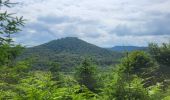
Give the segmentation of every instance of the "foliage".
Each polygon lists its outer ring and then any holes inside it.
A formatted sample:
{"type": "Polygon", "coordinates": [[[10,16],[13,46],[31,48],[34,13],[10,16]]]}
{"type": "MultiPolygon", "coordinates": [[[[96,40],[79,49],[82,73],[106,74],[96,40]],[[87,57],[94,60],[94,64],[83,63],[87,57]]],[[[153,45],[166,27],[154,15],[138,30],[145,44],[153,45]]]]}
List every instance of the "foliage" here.
{"type": "Polygon", "coordinates": [[[125,72],[129,72],[131,74],[136,74],[141,77],[145,75],[146,73],[151,72],[152,72],[153,69],[154,71],[154,67],[156,67],[155,63],[153,61],[150,56],[146,53],[142,51],[135,51],[126,56],[122,61],[122,66],[124,66],[123,71],[125,72]]]}
{"type": "Polygon", "coordinates": [[[81,86],[84,85],[89,89],[92,91],[95,91],[97,86],[96,71],[95,65],[91,63],[93,62],[89,61],[91,60],[86,58],[82,63],[80,66],[81,67],[78,67],[75,75],[77,80],[81,86]]]}
{"type": "Polygon", "coordinates": [[[24,25],[24,22],[23,17],[14,17],[14,14],[9,14],[6,10],[4,13],[4,9],[3,11],[2,7],[10,7],[8,8],[13,7],[11,6],[15,4],[13,3],[12,3],[8,0],[0,0],[0,12],[1,10],[0,15],[0,65],[4,65],[5,64],[9,66],[10,66],[12,62],[18,55],[22,49],[23,48],[19,45],[16,45],[12,44],[13,40],[12,41],[11,35],[16,33],[16,32],[20,31],[20,27],[24,25]]]}
{"type": "Polygon", "coordinates": [[[18,62],[12,67],[8,67],[2,64],[0,71],[0,99],[28,100],[159,100],[163,99],[164,100],[169,99],[169,90],[164,91],[161,87],[162,83],[160,83],[151,86],[145,87],[143,81],[146,79],[142,76],[144,72],[151,73],[156,66],[150,56],[144,52],[136,52],[129,53],[128,57],[129,58],[125,57],[120,64],[113,68],[112,71],[110,68],[107,72],[97,71],[93,61],[89,59],[85,59],[80,65],[76,71],[75,76],[77,77],[73,77],[71,73],[64,73],[60,70],[60,66],[58,63],[48,62],[49,66],[50,66],[49,70],[39,71],[34,70],[30,70],[30,61],[24,61],[18,62]],[[97,86],[101,83],[102,86],[97,86]],[[95,91],[99,89],[101,91],[95,91]],[[148,66],[141,66],[146,65],[148,66]]]}
{"type": "Polygon", "coordinates": [[[133,81],[127,82],[123,80],[119,80],[117,84],[115,85],[117,86],[115,90],[116,90],[115,93],[114,97],[115,97],[116,100],[148,100],[149,96],[148,97],[147,92],[145,88],[143,88],[143,84],[140,84],[143,82],[138,78],[134,78],[136,79],[131,80],[133,81]]]}
{"type": "Polygon", "coordinates": [[[19,54],[21,54],[21,52],[22,52],[24,48],[23,47],[19,45],[13,46],[12,47],[8,44],[3,44],[5,45],[0,46],[0,50],[1,54],[0,59],[0,65],[4,65],[11,66],[13,65],[14,61],[19,54]]]}
{"type": "Polygon", "coordinates": [[[152,43],[150,44],[149,45],[149,51],[153,59],[154,59],[158,62],[160,67],[158,71],[159,73],[159,77],[162,77],[164,79],[164,83],[163,87],[165,90],[170,83],[168,80],[170,79],[170,73],[169,75],[170,65],[170,43],[163,43],[162,45],[154,44],[156,43],[152,43]]]}
{"type": "Polygon", "coordinates": [[[20,99],[24,99],[31,100],[29,99],[34,100],[32,99],[37,100],[46,100],[50,98],[50,90],[55,87],[52,86],[56,83],[55,82],[51,80],[51,76],[50,72],[30,72],[28,77],[21,80],[18,85],[17,87],[19,94],[20,99]]]}
{"type": "Polygon", "coordinates": [[[152,43],[150,44],[149,45],[150,50],[149,48],[150,52],[150,53],[153,57],[154,58],[161,64],[168,66],[170,66],[170,43],[164,43],[160,46],[157,45],[159,44],[152,43]]]}
{"type": "Polygon", "coordinates": [[[126,73],[127,80],[128,79],[130,79],[130,75],[137,75],[139,77],[144,79],[144,81],[143,81],[145,86],[147,86],[151,85],[156,84],[157,80],[156,82],[156,77],[155,73],[158,68],[158,66],[152,59],[149,55],[150,54],[148,54],[143,51],[135,51],[128,54],[127,53],[127,57],[125,57],[122,61],[122,63],[118,66],[120,66],[120,70],[125,73],[126,73]]]}
{"type": "Polygon", "coordinates": [[[163,100],[169,100],[170,98],[170,86],[165,93],[164,91],[164,95],[163,100]]]}

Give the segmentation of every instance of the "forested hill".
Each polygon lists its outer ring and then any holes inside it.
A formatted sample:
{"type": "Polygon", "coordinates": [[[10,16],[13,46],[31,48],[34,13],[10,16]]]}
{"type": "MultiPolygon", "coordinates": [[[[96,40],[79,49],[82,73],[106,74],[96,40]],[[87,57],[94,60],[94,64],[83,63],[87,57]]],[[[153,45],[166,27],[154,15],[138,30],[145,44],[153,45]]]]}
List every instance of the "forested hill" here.
{"type": "Polygon", "coordinates": [[[37,46],[29,48],[26,49],[20,58],[24,59],[26,58],[30,58],[30,57],[34,58],[36,63],[34,65],[36,68],[41,69],[46,69],[48,65],[47,63],[52,62],[59,63],[60,67],[61,65],[64,70],[66,70],[71,68],[75,68],[85,57],[89,57],[93,58],[97,65],[106,66],[117,63],[122,56],[122,53],[119,53],[111,51],[108,50],[94,45],[86,42],[77,38],[73,37],[68,37],[60,39],[51,41],[47,43],[37,46]]]}
{"type": "Polygon", "coordinates": [[[75,37],[65,37],[67,38],[57,39],[59,40],[54,40],[48,43],[43,44],[43,45],[38,46],[35,48],[43,47],[51,50],[56,52],[57,53],[66,52],[75,54],[86,55],[91,55],[95,56],[93,55],[104,56],[108,56],[112,55],[112,52],[109,51],[103,48],[101,48],[92,44],[86,42],[75,37]]]}

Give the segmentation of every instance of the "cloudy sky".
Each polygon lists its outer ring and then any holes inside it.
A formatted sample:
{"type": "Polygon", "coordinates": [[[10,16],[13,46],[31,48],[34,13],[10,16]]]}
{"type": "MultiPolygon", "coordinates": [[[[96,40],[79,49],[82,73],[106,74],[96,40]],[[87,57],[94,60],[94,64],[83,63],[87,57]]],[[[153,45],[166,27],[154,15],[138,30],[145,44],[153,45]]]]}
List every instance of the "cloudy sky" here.
{"type": "Polygon", "coordinates": [[[170,0],[10,0],[13,2],[17,2],[20,4],[9,11],[18,13],[18,16],[23,15],[27,21],[25,27],[22,32],[18,33],[18,35],[14,36],[16,41],[23,44],[28,46],[32,46],[40,44],[56,39],[64,37],[77,37],[86,41],[92,43],[101,47],[111,47],[117,45],[125,45],[146,46],[148,43],[153,42],[160,43],[164,42],[168,42],[170,39],[170,0]]]}

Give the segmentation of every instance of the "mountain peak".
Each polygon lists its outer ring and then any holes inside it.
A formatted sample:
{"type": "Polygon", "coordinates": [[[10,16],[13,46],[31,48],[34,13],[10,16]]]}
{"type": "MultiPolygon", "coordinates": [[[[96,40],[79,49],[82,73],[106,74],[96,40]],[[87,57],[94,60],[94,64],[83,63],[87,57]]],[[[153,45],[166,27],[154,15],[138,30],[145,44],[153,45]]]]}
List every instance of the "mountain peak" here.
{"type": "Polygon", "coordinates": [[[44,44],[47,44],[51,42],[61,41],[70,40],[81,40],[79,38],[75,37],[66,37],[58,39],[57,39],[50,41],[44,44]]]}
{"type": "Polygon", "coordinates": [[[64,38],[60,38],[63,39],[80,39],[77,37],[66,37],[64,38]]]}
{"type": "Polygon", "coordinates": [[[95,55],[93,54],[98,55],[103,53],[105,54],[109,54],[110,52],[110,51],[103,48],[101,48],[95,45],[91,44],[76,37],[64,37],[66,38],[56,39],[58,40],[53,40],[47,43],[37,46],[38,49],[39,47],[42,48],[51,49],[49,50],[54,51],[58,53],[60,52],[64,52],[76,54],[87,55],[85,54],[91,55],[95,55]]]}

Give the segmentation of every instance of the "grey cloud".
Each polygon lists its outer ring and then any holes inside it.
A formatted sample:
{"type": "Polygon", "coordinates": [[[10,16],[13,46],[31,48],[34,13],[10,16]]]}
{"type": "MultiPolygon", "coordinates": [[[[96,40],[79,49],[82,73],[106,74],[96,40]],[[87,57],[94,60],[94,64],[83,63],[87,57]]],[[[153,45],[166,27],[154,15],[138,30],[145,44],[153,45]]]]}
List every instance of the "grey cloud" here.
{"type": "Polygon", "coordinates": [[[68,17],[66,16],[60,16],[50,15],[46,15],[48,16],[38,17],[37,19],[38,21],[49,24],[59,24],[70,21],[72,20],[68,17]]]}
{"type": "Polygon", "coordinates": [[[38,20],[36,21],[41,22],[45,24],[56,24],[69,23],[73,23],[76,24],[74,23],[81,25],[98,25],[99,23],[99,22],[92,20],[85,20],[79,17],[75,17],[63,16],[59,16],[55,15],[51,14],[53,15],[40,16],[36,19],[38,20]]]}
{"type": "Polygon", "coordinates": [[[65,34],[65,36],[72,36],[81,37],[96,38],[100,37],[101,33],[102,34],[99,29],[100,27],[101,26],[93,25],[95,23],[91,24],[89,23],[91,22],[86,22],[82,21],[82,22],[67,24],[69,25],[65,26],[63,30],[63,34],[65,34]]]}
{"type": "Polygon", "coordinates": [[[39,17],[36,22],[31,22],[27,24],[23,30],[23,32],[18,33],[15,37],[22,43],[28,42],[29,43],[28,41],[33,41],[37,44],[42,42],[42,43],[55,39],[63,37],[73,36],[74,37],[82,37],[95,38],[99,37],[101,33],[100,32],[98,29],[100,26],[99,24],[98,26],[98,22],[88,20],[84,20],[79,18],[71,18],[64,16],[57,17],[51,16],[48,16],[44,17],[39,17]],[[54,26],[56,25],[63,28],[60,28],[54,26]],[[64,22],[64,26],[63,24],[64,22]]]}
{"type": "Polygon", "coordinates": [[[46,42],[49,42],[47,41],[55,39],[57,38],[55,34],[57,33],[57,31],[54,33],[51,29],[50,31],[49,27],[44,24],[38,22],[36,23],[30,23],[26,25],[22,32],[20,32],[13,37],[17,38],[18,42],[24,44],[29,45],[27,46],[32,46],[46,42]]]}
{"type": "Polygon", "coordinates": [[[33,30],[40,33],[40,34],[45,32],[50,33],[52,33],[48,26],[46,25],[48,24],[45,24],[37,22],[38,23],[31,23],[26,26],[27,28],[28,29],[33,30]]]}
{"type": "Polygon", "coordinates": [[[149,31],[150,29],[150,33],[154,35],[170,35],[170,21],[169,17],[170,19],[170,14],[169,14],[165,15],[165,17],[151,20],[152,21],[148,22],[146,26],[149,31]]]}
{"type": "MultiPolygon", "coordinates": [[[[50,25],[52,28],[53,26],[49,24],[55,24],[59,25],[64,23],[66,25],[61,27],[63,27],[61,31],[63,32],[61,33],[65,35],[63,36],[80,36],[80,33],[84,33],[83,37],[84,36],[89,37],[91,38],[100,36],[99,32],[98,34],[98,29],[101,28],[102,28],[102,26],[99,22],[92,20],[84,20],[80,18],[71,17],[65,16],[59,16],[51,15],[49,16],[39,17],[37,20],[44,23],[44,25],[50,25]]],[[[45,31],[50,29],[43,28],[45,29],[40,29],[40,31],[45,31]]],[[[42,26],[42,25],[43,24],[39,25],[42,26]]],[[[35,27],[37,26],[35,25],[34,25],[35,27]]],[[[58,30],[57,28],[56,30],[58,30]]]]}
{"type": "Polygon", "coordinates": [[[170,35],[170,21],[169,17],[170,19],[170,14],[167,14],[160,16],[158,16],[159,14],[160,13],[154,13],[154,15],[156,14],[158,17],[156,17],[153,18],[148,21],[145,22],[137,25],[135,27],[133,26],[129,26],[125,24],[121,24],[116,26],[110,33],[113,34],[117,34],[119,36],[134,35],[134,36],[149,35],[170,35]]]}
{"type": "MultiPolygon", "coordinates": [[[[127,41],[133,42],[128,37],[130,36],[141,37],[142,35],[141,41],[145,41],[145,37],[159,37],[155,39],[158,39],[161,35],[170,36],[170,14],[168,14],[168,11],[170,0],[143,0],[139,1],[133,0],[108,0],[107,2],[102,0],[81,0],[83,1],[77,0],[43,0],[43,2],[40,0],[27,0],[29,1],[21,0],[14,0],[17,1],[21,1],[25,4],[22,8],[18,7],[18,11],[21,15],[25,14],[24,16],[34,22],[27,23],[27,24],[21,33],[18,34],[17,38],[23,41],[27,41],[29,44],[29,41],[33,41],[36,43],[42,43],[48,40],[49,41],[55,38],[58,38],[70,36],[75,36],[80,38],[84,38],[90,42],[94,40],[94,41],[102,39],[109,42],[101,42],[100,45],[104,45],[118,43],[126,40],[121,40],[119,39],[126,37],[127,41]],[[114,39],[112,38],[118,37],[117,41],[109,41],[109,38],[114,39]],[[36,21],[32,18],[37,18],[36,21]]],[[[164,40],[164,36],[160,38],[164,40]]],[[[147,39],[150,40],[150,38],[147,39]]],[[[140,43],[143,44],[143,42],[140,43]]]]}

